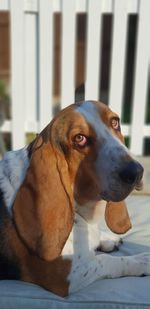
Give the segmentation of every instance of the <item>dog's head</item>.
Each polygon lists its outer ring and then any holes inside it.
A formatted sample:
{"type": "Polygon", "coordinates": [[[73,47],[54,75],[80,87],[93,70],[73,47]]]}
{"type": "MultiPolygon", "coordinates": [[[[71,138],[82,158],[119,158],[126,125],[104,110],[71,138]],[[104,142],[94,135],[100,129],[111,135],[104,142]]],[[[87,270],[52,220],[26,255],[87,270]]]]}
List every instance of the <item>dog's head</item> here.
{"type": "Polygon", "coordinates": [[[93,201],[97,202],[102,199],[107,200],[106,221],[112,230],[117,231],[113,227],[115,225],[114,215],[120,219],[123,213],[123,219],[119,222],[129,227],[125,229],[120,228],[119,232],[127,230],[130,226],[128,215],[125,205],[122,201],[132,190],[140,187],[143,173],[143,169],[141,165],[133,159],[124,145],[118,116],[102,103],[93,101],[86,101],[80,103],[74,104],[61,111],[42,132],[30,146],[31,158],[31,162],[24,181],[16,197],[13,208],[16,225],[21,236],[28,246],[42,257],[49,260],[59,255],[72,228],[74,217],[74,200],[76,200],[81,207],[88,202],[93,201]]]}
{"type": "Polygon", "coordinates": [[[141,165],[132,158],[128,150],[124,145],[124,139],[121,132],[119,116],[112,112],[107,106],[99,102],[87,101],[85,102],[79,103],[68,108],[61,113],[59,115],[53,123],[52,138],[53,136],[53,143],[64,155],[68,165],[70,177],[74,191],[74,197],[81,205],[90,200],[95,200],[97,201],[103,199],[107,201],[112,201],[117,202],[122,200],[127,197],[130,192],[134,189],[139,189],[141,186],[141,181],[143,173],[143,169],[141,165]]]}

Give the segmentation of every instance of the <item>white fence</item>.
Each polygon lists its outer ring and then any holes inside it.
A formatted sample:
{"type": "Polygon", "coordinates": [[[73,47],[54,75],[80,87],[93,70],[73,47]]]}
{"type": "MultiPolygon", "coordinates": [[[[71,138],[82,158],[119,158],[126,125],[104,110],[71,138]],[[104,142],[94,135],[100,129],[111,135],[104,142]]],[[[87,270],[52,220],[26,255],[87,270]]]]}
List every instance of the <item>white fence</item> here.
{"type": "Polygon", "coordinates": [[[24,0],[0,0],[0,10],[6,11],[10,11],[11,33],[10,37],[11,43],[11,86],[12,108],[12,120],[4,123],[1,131],[12,132],[12,140],[13,148],[18,148],[23,146],[25,142],[25,132],[38,132],[49,122],[53,115],[51,102],[53,101],[53,36],[54,26],[53,19],[54,13],[58,12],[62,13],[62,39],[61,62],[61,108],[74,102],[75,56],[76,32],[76,17],[78,13],[87,13],[87,42],[85,97],[87,99],[98,99],[100,72],[100,58],[101,52],[100,45],[102,32],[101,31],[101,22],[103,14],[109,13],[113,15],[113,30],[110,79],[109,100],[109,104],[112,109],[120,114],[122,109],[122,101],[124,81],[127,27],[128,14],[138,14],[138,32],[136,50],[136,57],[132,114],[132,120],[131,125],[126,125],[122,124],[122,129],[124,134],[131,137],[130,150],[140,156],[143,151],[143,137],[150,137],[150,125],[145,125],[146,99],[148,80],[148,71],[150,55],[150,42],[149,38],[150,24],[150,0],[24,0]]]}

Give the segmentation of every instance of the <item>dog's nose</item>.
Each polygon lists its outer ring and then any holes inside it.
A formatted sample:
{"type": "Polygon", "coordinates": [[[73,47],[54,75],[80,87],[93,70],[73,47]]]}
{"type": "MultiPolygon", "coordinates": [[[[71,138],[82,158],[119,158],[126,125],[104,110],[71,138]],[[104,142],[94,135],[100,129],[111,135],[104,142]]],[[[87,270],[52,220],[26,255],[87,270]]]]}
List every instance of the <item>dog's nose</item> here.
{"type": "Polygon", "coordinates": [[[142,178],[144,170],[140,163],[139,163],[135,161],[132,161],[128,162],[126,166],[125,166],[123,170],[121,170],[119,174],[121,179],[123,182],[131,185],[135,183],[140,182],[140,181],[142,178]]]}

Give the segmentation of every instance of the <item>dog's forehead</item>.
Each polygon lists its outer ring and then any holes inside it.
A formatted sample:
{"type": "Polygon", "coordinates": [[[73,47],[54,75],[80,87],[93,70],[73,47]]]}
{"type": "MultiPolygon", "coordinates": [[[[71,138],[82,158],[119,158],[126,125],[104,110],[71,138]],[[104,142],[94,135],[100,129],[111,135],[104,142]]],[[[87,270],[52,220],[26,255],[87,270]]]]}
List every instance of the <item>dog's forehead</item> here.
{"type": "Polygon", "coordinates": [[[101,129],[105,127],[104,125],[108,126],[109,120],[112,116],[116,116],[106,105],[100,102],[92,101],[86,101],[77,106],[75,110],[75,111],[82,115],[87,122],[98,132],[101,129]]]}
{"type": "MultiPolygon", "coordinates": [[[[54,132],[58,135],[64,136],[62,135],[68,136],[68,132],[70,132],[73,130],[81,131],[83,133],[88,134],[88,132],[91,132],[96,133],[97,137],[102,137],[103,135],[106,136],[111,126],[111,118],[113,117],[117,117],[117,115],[110,110],[108,106],[103,103],[95,101],[90,100],[88,101],[84,101],[74,104],[71,105],[61,111],[52,122],[53,132],[54,132]]],[[[76,132],[79,133],[81,132],[76,132]]]]}
{"type": "Polygon", "coordinates": [[[89,117],[89,115],[94,116],[94,117],[97,116],[101,117],[102,114],[107,112],[105,111],[108,109],[107,106],[100,102],[92,101],[85,101],[81,103],[82,104],[77,105],[76,111],[80,112],[83,115],[87,117],[89,117]]]}

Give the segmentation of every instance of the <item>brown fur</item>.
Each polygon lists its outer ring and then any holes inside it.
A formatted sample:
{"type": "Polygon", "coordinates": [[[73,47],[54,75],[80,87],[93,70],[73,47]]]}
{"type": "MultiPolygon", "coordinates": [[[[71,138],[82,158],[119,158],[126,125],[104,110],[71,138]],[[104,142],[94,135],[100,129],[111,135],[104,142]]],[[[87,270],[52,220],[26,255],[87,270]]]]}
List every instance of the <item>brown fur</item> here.
{"type": "Polygon", "coordinates": [[[68,294],[68,287],[69,283],[66,281],[66,277],[67,277],[70,271],[71,263],[68,259],[64,260],[60,256],[53,260],[49,262],[42,259],[36,254],[35,254],[27,248],[18,234],[15,227],[12,222],[8,219],[5,223],[6,228],[3,236],[5,243],[5,253],[8,259],[13,261],[16,260],[20,269],[20,278],[21,280],[33,283],[40,285],[49,290],[63,297],[68,294]]]}
{"type": "Polygon", "coordinates": [[[71,192],[71,188],[67,187],[71,184],[66,179],[65,171],[66,167],[62,157],[61,164],[61,168],[57,165],[59,165],[51,145],[43,143],[42,145],[34,150],[32,159],[25,179],[18,193],[17,194],[13,208],[14,219],[19,235],[29,248],[35,252],[42,258],[49,261],[59,256],[68,237],[73,224],[73,210],[71,192]]]}
{"type": "Polygon", "coordinates": [[[125,201],[120,202],[116,203],[111,202],[107,202],[106,206],[105,215],[105,219],[108,227],[115,233],[119,234],[123,234],[127,232],[132,227],[129,216],[127,210],[125,201]]]}
{"type": "MultiPolygon", "coordinates": [[[[21,273],[21,279],[27,281],[37,283],[54,292],[62,296],[67,294],[68,285],[66,278],[69,273],[71,265],[70,261],[61,259],[61,252],[72,228],[74,215],[73,200],[68,171],[68,166],[61,151],[55,148],[54,143],[52,143],[50,135],[50,126],[48,126],[36,140],[32,145],[32,155],[30,165],[24,181],[20,189],[17,194],[13,207],[13,214],[16,230],[15,234],[16,240],[19,245],[19,249],[15,253],[20,257],[21,273]]],[[[14,249],[17,247],[15,243],[14,249]]]]}

